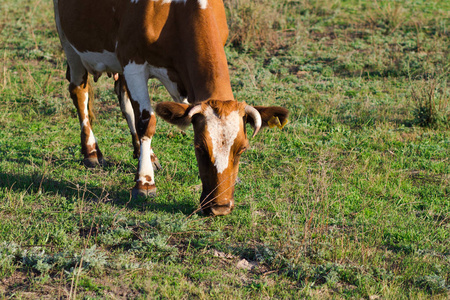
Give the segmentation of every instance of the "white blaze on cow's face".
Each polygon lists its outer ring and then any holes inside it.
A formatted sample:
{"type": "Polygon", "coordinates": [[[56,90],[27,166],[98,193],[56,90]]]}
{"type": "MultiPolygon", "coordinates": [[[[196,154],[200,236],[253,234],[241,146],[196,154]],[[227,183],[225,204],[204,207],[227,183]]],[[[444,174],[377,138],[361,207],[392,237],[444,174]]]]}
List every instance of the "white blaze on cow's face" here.
{"type": "Polygon", "coordinates": [[[209,105],[203,113],[206,119],[206,129],[211,139],[212,153],[212,159],[218,174],[222,174],[229,164],[230,160],[230,154],[231,148],[234,144],[239,131],[243,129],[243,120],[238,111],[233,111],[225,116],[218,116],[209,105]]]}

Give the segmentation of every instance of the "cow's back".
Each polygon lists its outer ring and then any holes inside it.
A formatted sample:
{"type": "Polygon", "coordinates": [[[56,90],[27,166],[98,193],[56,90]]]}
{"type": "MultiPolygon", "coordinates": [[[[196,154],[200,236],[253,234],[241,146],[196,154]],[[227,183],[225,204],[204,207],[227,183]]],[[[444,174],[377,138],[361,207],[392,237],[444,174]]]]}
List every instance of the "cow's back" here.
{"type": "MultiPolygon", "coordinates": [[[[186,46],[179,41],[187,34],[182,30],[189,24],[197,21],[189,11],[195,0],[190,1],[176,0],[163,0],[157,1],[149,0],[53,0],[57,11],[59,25],[67,41],[79,52],[116,52],[118,46],[121,55],[129,57],[134,56],[139,60],[143,59],[150,60],[152,65],[159,64],[180,52],[186,46]]],[[[199,0],[197,5],[208,5],[208,9],[212,10],[215,26],[207,25],[218,31],[213,35],[219,35],[220,46],[224,45],[228,36],[228,30],[222,0],[199,0]]]]}

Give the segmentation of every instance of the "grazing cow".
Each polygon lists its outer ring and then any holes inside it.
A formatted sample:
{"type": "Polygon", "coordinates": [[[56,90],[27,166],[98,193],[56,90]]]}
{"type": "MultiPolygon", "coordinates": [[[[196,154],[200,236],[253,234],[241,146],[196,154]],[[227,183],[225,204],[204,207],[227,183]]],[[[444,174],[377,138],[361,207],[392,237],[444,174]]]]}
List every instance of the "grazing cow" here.
{"type": "Polygon", "coordinates": [[[228,35],[224,6],[222,0],[54,0],[55,18],[59,36],[68,61],[67,78],[70,82],[69,91],[77,110],[81,127],[81,143],[85,166],[92,167],[103,163],[103,157],[93,133],[90,122],[90,99],[88,73],[92,74],[95,82],[102,73],[112,74],[115,80],[115,91],[119,97],[120,106],[130,128],[134,149],[134,156],[139,159],[133,195],[153,196],[156,192],[154,170],[161,167],[151,147],[151,141],[156,129],[156,117],[151,105],[147,84],[149,78],[157,78],[163,83],[175,102],[165,102],[157,105],[155,111],[162,119],[179,126],[193,125],[195,150],[203,189],[200,201],[204,212],[208,214],[227,215],[234,207],[234,186],[238,170],[239,157],[248,147],[245,124],[250,123],[254,128],[254,136],[262,126],[277,125],[281,128],[287,121],[288,110],[280,107],[254,107],[234,100],[230,82],[226,57],[223,47],[228,35]]]}

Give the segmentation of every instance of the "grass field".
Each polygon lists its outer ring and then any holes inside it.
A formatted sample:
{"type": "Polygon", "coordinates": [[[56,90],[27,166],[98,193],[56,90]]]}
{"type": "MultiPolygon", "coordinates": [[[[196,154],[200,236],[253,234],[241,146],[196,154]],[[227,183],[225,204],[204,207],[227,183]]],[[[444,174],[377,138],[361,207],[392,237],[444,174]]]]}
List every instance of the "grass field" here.
{"type": "MultiPolygon", "coordinates": [[[[208,218],[196,212],[201,189],[193,146],[193,130],[184,132],[160,120],[152,145],[164,168],[155,176],[159,195],[153,200],[131,200],[130,195],[137,163],[132,157],[131,138],[114,94],[112,78],[102,77],[95,85],[97,119],[94,131],[109,164],[103,168],[85,169],[81,163],[78,120],[65,82],[65,61],[54,25],[52,1],[2,0],[0,8],[0,299],[242,299],[246,298],[265,299],[342,299],[448,299],[450,295],[450,18],[450,2],[431,0],[380,1],[352,0],[225,0],[231,36],[226,49],[235,97],[252,105],[281,105],[291,110],[290,123],[282,130],[265,130],[250,141],[252,147],[241,157],[240,182],[235,189],[236,208],[228,217],[208,218]]],[[[170,100],[170,96],[159,82],[149,81],[149,87],[154,103],[170,100]]]]}

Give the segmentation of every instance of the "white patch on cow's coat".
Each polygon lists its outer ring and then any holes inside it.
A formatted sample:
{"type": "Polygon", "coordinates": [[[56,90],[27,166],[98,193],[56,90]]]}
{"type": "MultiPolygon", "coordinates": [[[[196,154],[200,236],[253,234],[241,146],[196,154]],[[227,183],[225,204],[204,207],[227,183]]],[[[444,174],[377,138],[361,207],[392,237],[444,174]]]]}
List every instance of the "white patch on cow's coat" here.
{"type": "Polygon", "coordinates": [[[171,96],[172,96],[173,100],[180,103],[182,102],[187,103],[187,98],[182,96],[181,95],[178,90],[178,88],[177,83],[173,82],[169,77],[168,74],[168,70],[164,68],[160,68],[152,66],[149,66],[150,76],[159,79],[168,91],[171,96]]]}
{"type": "Polygon", "coordinates": [[[206,9],[208,4],[208,1],[206,0],[198,0],[199,5],[201,9],[206,9]]]}
{"type": "MultiPolygon", "coordinates": [[[[93,129],[90,129],[89,136],[87,143],[88,146],[94,146],[97,142],[97,141],[92,130],[93,129]]],[[[96,151],[95,147],[91,152],[91,153],[96,152],[96,151]]]]}
{"type": "Polygon", "coordinates": [[[121,110],[125,116],[129,127],[130,131],[133,135],[136,134],[135,117],[133,108],[130,99],[127,94],[126,91],[122,91],[121,94],[122,101],[120,102],[121,110]]]}
{"type": "Polygon", "coordinates": [[[122,69],[119,61],[115,53],[104,50],[103,52],[94,52],[88,51],[82,52],[78,51],[72,44],[72,47],[79,56],[84,66],[91,74],[107,72],[116,73],[121,73],[122,69]]]}
{"type": "Polygon", "coordinates": [[[89,93],[87,92],[85,92],[84,96],[84,100],[83,104],[84,104],[83,108],[83,112],[85,116],[85,117],[82,121],[82,122],[81,126],[84,127],[88,125],[89,123],[88,109],[89,93]]]}
{"type": "Polygon", "coordinates": [[[151,140],[153,140],[149,137],[144,137],[141,139],[140,152],[138,176],[137,182],[138,181],[139,181],[143,184],[155,184],[154,177],[154,172],[151,160],[151,154],[153,153],[151,149],[151,140]],[[150,183],[147,179],[148,175],[151,179],[150,183]]]}
{"type": "Polygon", "coordinates": [[[146,109],[151,112],[150,101],[148,94],[147,82],[149,78],[157,78],[166,88],[174,101],[187,103],[187,98],[183,96],[179,93],[177,83],[174,82],[169,78],[167,69],[152,66],[147,63],[142,64],[138,64],[131,62],[124,67],[124,75],[131,94],[131,98],[139,101],[141,106],[141,110],[146,109]],[[140,102],[144,100],[148,101],[148,105],[140,102]]]}
{"type": "Polygon", "coordinates": [[[227,116],[220,118],[215,114],[212,108],[208,106],[203,113],[206,119],[207,130],[211,138],[213,148],[212,151],[214,162],[218,174],[221,174],[228,166],[231,147],[234,143],[240,129],[240,123],[242,119],[239,115],[239,111],[233,111],[227,116]]]}
{"type": "MultiPolygon", "coordinates": [[[[89,94],[87,91],[84,96],[84,107],[83,107],[85,118],[82,120],[81,125],[82,129],[87,126],[89,125],[88,105],[89,98],[89,94]]],[[[92,130],[92,128],[89,128],[88,139],[86,144],[88,145],[86,146],[94,146],[97,142],[97,141],[92,130]]],[[[95,148],[91,153],[94,152],[96,152],[95,148]]]]}
{"type": "Polygon", "coordinates": [[[140,112],[142,113],[145,109],[151,113],[153,111],[151,107],[147,83],[150,75],[149,68],[147,63],[141,64],[137,64],[133,62],[129,62],[124,68],[124,72],[123,72],[130,94],[131,98],[139,103],[140,112]]]}

